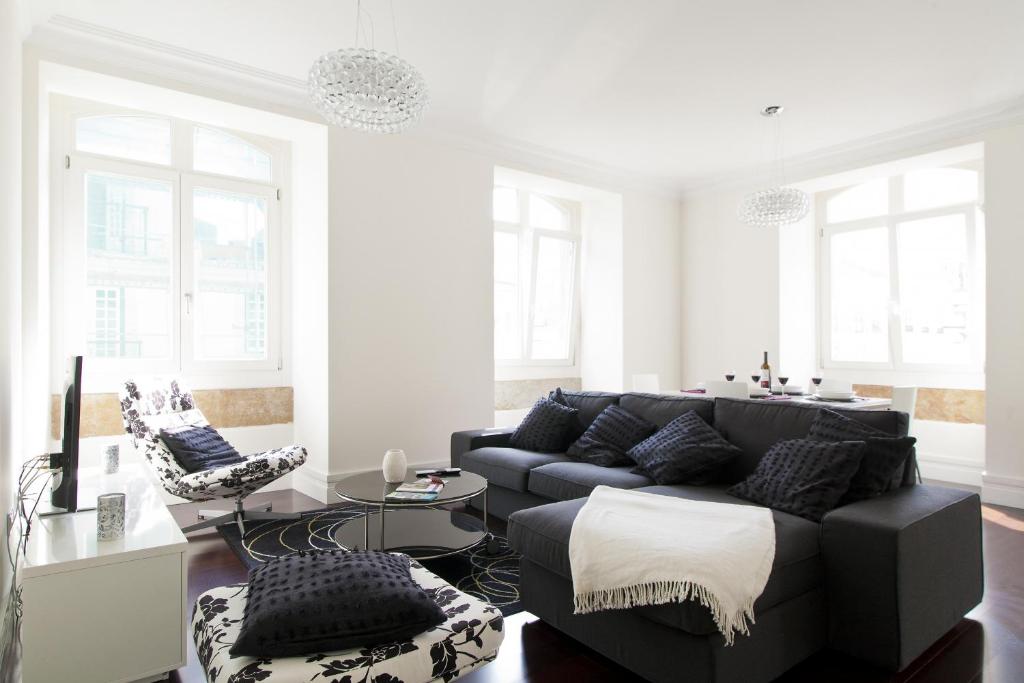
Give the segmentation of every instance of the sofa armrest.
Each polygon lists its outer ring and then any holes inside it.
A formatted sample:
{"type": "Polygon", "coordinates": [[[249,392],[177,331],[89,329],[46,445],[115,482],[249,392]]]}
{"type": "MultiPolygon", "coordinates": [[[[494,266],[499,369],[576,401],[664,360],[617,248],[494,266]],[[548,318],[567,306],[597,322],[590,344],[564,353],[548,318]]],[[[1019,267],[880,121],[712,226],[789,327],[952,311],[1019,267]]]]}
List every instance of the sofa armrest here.
{"type": "Polygon", "coordinates": [[[824,562],[829,611],[829,641],[832,648],[891,670],[902,670],[981,601],[983,590],[981,509],[979,495],[965,491],[925,485],[903,487],[879,497],[841,507],[827,514],[823,520],[821,544],[824,562]]]}
{"type": "Polygon", "coordinates": [[[511,436],[515,429],[513,426],[506,428],[496,428],[482,429],[454,432],[451,437],[451,467],[460,467],[461,455],[468,451],[485,447],[504,447],[509,446],[511,436]]]}

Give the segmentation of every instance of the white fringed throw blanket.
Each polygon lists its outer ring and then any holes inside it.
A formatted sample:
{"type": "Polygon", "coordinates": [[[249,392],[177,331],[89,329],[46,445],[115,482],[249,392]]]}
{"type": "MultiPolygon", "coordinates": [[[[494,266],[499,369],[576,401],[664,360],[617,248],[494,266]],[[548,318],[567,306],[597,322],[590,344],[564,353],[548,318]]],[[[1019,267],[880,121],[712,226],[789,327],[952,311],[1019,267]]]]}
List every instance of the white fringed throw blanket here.
{"type": "Polygon", "coordinates": [[[696,501],[600,486],[596,487],[576,517],[570,535],[569,549],[576,613],[696,600],[707,607],[729,646],[733,643],[735,632],[748,635],[748,623],[754,623],[753,604],[766,585],[775,555],[775,534],[772,514],[767,508],[696,501]]]}

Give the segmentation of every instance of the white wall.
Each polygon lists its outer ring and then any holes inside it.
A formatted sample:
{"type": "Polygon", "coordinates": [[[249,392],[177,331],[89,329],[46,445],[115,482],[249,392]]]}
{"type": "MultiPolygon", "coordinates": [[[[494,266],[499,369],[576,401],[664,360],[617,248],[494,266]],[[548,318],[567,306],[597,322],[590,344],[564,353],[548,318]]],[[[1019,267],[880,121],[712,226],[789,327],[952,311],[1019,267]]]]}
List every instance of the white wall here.
{"type": "Polygon", "coordinates": [[[768,351],[772,367],[778,367],[779,350],[778,235],[775,230],[753,227],[740,223],[736,216],[736,208],[743,191],[729,190],[685,197],[682,204],[681,276],[682,282],[682,382],[684,387],[691,387],[700,381],[724,379],[724,372],[735,371],[740,380],[761,366],[764,351],[768,351]]]}
{"type": "Polygon", "coordinates": [[[1024,407],[1019,399],[1024,381],[1024,298],[1024,270],[1021,266],[1021,257],[1024,252],[1024,201],[1022,197],[1022,180],[1024,176],[1024,124],[990,132],[985,137],[985,199],[987,259],[986,414],[987,440],[983,498],[990,502],[1024,507],[1024,407]]]}
{"type": "Polygon", "coordinates": [[[485,157],[408,136],[373,136],[332,128],[329,137],[330,220],[329,283],[330,480],[346,472],[379,468],[386,448],[404,448],[411,464],[446,460],[451,431],[488,426],[493,419],[492,242],[491,201],[493,166],[485,157]]]}
{"type": "Polygon", "coordinates": [[[680,253],[680,205],[677,199],[627,191],[623,200],[623,224],[629,228],[623,230],[623,329],[624,333],[623,356],[623,381],[625,390],[632,390],[632,375],[649,373],[658,375],[662,391],[682,388],[680,349],[682,281],[679,265],[680,253]]]}

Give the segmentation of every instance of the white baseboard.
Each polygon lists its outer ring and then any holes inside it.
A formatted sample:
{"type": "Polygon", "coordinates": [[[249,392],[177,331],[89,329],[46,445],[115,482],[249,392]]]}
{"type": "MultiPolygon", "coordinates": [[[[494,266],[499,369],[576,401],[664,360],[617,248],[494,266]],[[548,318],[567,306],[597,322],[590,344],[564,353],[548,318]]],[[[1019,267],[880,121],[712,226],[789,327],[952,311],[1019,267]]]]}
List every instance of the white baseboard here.
{"type": "Polygon", "coordinates": [[[922,478],[944,482],[981,488],[983,484],[983,475],[984,467],[983,463],[971,460],[918,452],[917,456],[922,478]]]}
{"type": "Polygon", "coordinates": [[[982,493],[982,501],[987,503],[1024,509],[1024,478],[991,475],[985,474],[983,478],[982,493]]]}

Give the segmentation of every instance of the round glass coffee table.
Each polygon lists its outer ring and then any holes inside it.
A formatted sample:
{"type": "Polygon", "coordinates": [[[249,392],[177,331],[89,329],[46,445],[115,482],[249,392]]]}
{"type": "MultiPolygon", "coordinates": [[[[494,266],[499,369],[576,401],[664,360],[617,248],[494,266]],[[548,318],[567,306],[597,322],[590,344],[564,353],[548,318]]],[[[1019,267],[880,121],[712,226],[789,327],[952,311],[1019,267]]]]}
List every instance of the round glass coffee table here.
{"type": "MultiPolygon", "coordinates": [[[[366,549],[404,553],[417,560],[431,559],[459,553],[486,541],[491,548],[493,537],[487,530],[487,480],[476,474],[464,471],[458,476],[441,477],[447,481],[437,498],[428,502],[391,502],[385,498],[402,484],[387,484],[379,470],[345,477],[336,484],[335,492],[340,499],[364,506],[364,515],[341,524],[334,533],[334,540],[340,546],[349,550],[366,549]],[[481,496],[484,521],[461,511],[445,509],[440,506],[469,500],[481,496]]],[[[405,482],[416,481],[415,470],[408,469],[405,482]]]]}

